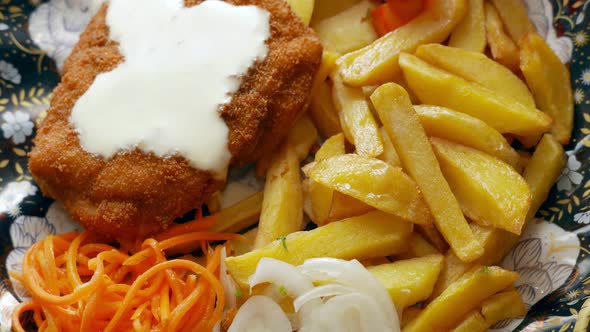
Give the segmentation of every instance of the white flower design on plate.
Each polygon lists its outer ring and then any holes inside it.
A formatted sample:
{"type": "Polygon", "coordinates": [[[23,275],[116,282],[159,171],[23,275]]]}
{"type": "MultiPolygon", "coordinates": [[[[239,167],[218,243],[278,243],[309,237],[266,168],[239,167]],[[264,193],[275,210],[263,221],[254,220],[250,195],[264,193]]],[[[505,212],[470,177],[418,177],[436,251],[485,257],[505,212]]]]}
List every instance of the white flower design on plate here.
{"type": "Polygon", "coordinates": [[[4,23],[0,23],[0,31],[4,31],[9,29],[9,26],[8,25],[4,23]]]}
{"type": "MultiPolygon", "coordinates": [[[[22,260],[27,249],[32,245],[49,235],[64,233],[82,229],[79,225],[73,222],[61,203],[57,202],[53,202],[49,208],[45,217],[25,216],[21,216],[16,219],[10,227],[9,232],[14,249],[8,255],[6,259],[6,267],[8,271],[20,272],[22,267],[22,260]]],[[[15,294],[22,300],[26,300],[28,296],[23,286],[17,281],[11,278],[15,294]]]]}
{"type": "Polygon", "coordinates": [[[584,69],[580,76],[581,83],[587,86],[590,86],[590,70],[589,68],[585,68],[587,69],[584,69]]]}
{"type": "Polygon", "coordinates": [[[3,132],[4,138],[8,139],[12,137],[14,144],[20,144],[25,142],[27,136],[31,135],[33,130],[34,125],[31,119],[29,114],[21,111],[16,111],[14,114],[9,112],[4,113],[2,117],[5,122],[0,126],[3,132]]]}
{"type": "MultiPolygon", "coordinates": [[[[553,292],[561,286],[573,272],[579,252],[580,241],[576,233],[569,232],[552,223],[542,222],[530,224],[524,232],[521,239],[511,252],[504,260],[502,266],[520,273],[520,278],[513,284],[521,294],[528,310],[547,295],[553,292]]],[[[503,320],[493,327],[502,331],[512,331],[523,319],[503,320]]]]}
{"type": "Polygon", "coordinates": [[[23,199],[29,196],[35,195],[37,191],[37,187],[28,181],[21,181],[19,182],[10,182],[0,193],[0,213],[7,213],[16,216],[20,215],[20,211],[19,206],[23,199]]]}
{"type": "MultiPolygon", "coordinates": [[[[16,84],[20,84],[22,78],[17,68],[12,65],[12,64],[7,62],[3,60],[0,60],[0,78],[13,83],[16,84]]],[[[0,26],[0,30],[4,27],[0,26]]],[[[7,25],[6,28],[8,28],[7,25]]]]}
{"type": "Polygon", "coordinates": [[[33,41],[52,58],[56,61],[57,66],[61,69],[64,62],[77,42],[80,34],[85,28],[92,17],[100,7],[104,0],[52,0],[41,5],[31,14],[29,22],[29,33],[33,41]]]}
{"type": "Polygon", "coordinates": [[[568,151],[568,157],[566,166],[563,170],[561,175],[557,183],[557,189],[560,191],[565,191],[568,196],[572,194],[577,188],[581,183],[583,179],[583,175],[578,172],[581,167],[581,163],[577,159],[576,155],[568,151]]]}
{"type": "Polygon", "coordinates": [[[534,25],[538,32],[564,64],[570,62],[573,49],[573,42],[571,38],[565,36],[557,37],[557,34],[553,25],[553,9],[549,0],[525,0],[524,2],[527,8],[529,18],[534,25]]]}
{"type": "Polygon", "coordinates": [[[590,210],[589,210],[575,214],[573,219],[574,221],[575,222],[579,224],[590,224],[590,210]]]}

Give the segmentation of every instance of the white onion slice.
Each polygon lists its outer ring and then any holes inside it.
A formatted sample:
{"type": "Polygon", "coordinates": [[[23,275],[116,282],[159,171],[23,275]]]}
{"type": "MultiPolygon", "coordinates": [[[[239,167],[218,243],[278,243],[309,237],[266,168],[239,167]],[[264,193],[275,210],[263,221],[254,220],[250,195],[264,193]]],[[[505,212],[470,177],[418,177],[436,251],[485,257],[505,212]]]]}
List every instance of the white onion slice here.
{"type": "Polygon", "coordinates": [[[236,287],[235,283],[231,277],[227,272],[227,267],[225,263],[225,259],[227,256],[226,249],[222,248],[221,252],[220,265],[220,276],[219,278],[225,292],[229,296],[226,296],[226,302],[225,309],[237,308],[237,304],[236,297],[233,295],[236,294],[236,287]]]}
{"type": "Polygon", "coordinates": [[[262,258],[258,264],[255,273],[249,277],[249,283],[251,288],[262,283],[272,283],[280,287],[284,287],[285,292],[292,297],[296,297],[313,288],[313,284],[311,279],[301,274],[297,268],[292,265],[273,258],[262,258]]]}
{"type": "Polygon", "coordinates": [[[399,331],[399,323],[395,321],[390,321],[376,301],[367,294],[357,292],[334,297],[330,298],[323,306],[320,313],[322,329],[324,331],[339,331],[342,326],[350,327],[357,326],[357,331],[362,332],[368,332],[377,331],[390,332],[399,331]],[[335,327],[335,322],[338,322],[335,327]]]}
{"type": "Polygon", "coordinates": [[[229,332],[292,332],[292,328],[288,318],[279,305],[269,298],[264,296],[252,296],[239,309],[228,331],[229,332]]]}
{"type": "Polygon", "coordinates": [[[293,303],[295,311],[299,311],[301,307],[310,301],[310,300],[319,299],[323,297],[327,297],[345,294],[357,292],[357,290],[346,286],[334,284],[328,284],[326,285],[318,286],[296,298],[293,303]]]}

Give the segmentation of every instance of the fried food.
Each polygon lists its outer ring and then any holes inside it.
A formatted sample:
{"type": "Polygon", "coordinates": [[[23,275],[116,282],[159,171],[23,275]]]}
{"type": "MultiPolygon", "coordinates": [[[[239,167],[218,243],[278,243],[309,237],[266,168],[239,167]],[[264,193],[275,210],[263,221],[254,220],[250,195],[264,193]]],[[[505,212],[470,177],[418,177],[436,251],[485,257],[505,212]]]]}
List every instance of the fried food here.
{"type": "MultiPolygon", "coordinates": [[[[210,195],[223,185],[222,179],[216,179],[212,173],[192,168],[184,158],[177,156],[162,158],[136,150],[119,153],[109,160],[90,154],[81,147],[78,135],[68,119],[76,102],[87,90],[98,74],[112,70],[124,60],[116,43],[109,39],[109,30],[106,20],[106,4],[91,21],[64,66],[61,84],[55,89],[48,113],[35,138],[35,147],[30,155],[29,169],[45,195],[62,201],[73,218],[91,230],[118,238],[144,236],[166,228],[173,220],[201,204],[210,195]]],[[[306,106],[314,75],[320,63],[322,50],[321,44],[311,29],[307,28],[293,13],[286,2],[278,0],[227,0],[234,5],[256,5],[269,11],[271,36],[267,41],[269,48],[267,57],[250,69],[240,88],[219,111],[229,129],[228,146],[233,157],[232,164],[242,164],[254,161],[277,147],[306,106]]],[[[201,0],[185,0],[187,6],[197,5],[201,0]]],[[[107,136],[109,128],[103,128],[107,136]]]]}

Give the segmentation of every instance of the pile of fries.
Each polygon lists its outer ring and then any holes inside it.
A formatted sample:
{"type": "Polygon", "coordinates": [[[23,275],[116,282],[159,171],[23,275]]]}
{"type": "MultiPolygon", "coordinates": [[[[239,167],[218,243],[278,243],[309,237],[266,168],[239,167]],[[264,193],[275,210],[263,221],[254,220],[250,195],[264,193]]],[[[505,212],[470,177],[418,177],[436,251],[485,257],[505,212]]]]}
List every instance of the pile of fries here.
{"type": "Polygon", "coordinates": [[[313,256],[360,260],[388,290],[403,319],[403,331],[484,331],[499,320],[525,315],[525,306],[519,294],[512,286],[519,274],[497,267],[546,198],[565,163],[562,145],[569,143],[573,122],[573,100],[568,69],[535,31],[520,0],[424,0],[422,11],[407,23],[379,37],[366,13],[378,5],[368,0],[354,1],[317,0],[315,12],[310,1],[290,1],[321,38],[325,46],[323,61],[315,81],[308,115],[299,119],[282,148],[257,164],[257,173],[266,179],[264,191],[221,211],[216,230],[238,231],[260,223],[245,234],[253,240],[253,246],[234,243],[234,256],[226,259],[228,271],[242,290],[248,292],[248,280],[262,257],[271,257],[296,265],[313,256]],[[319,227],[301,231],[309,220],[319,227]],[[302,166],[311,150],[314,160],[302,166]],[[319,135],[324,143],[318,148],[319,135]]]}

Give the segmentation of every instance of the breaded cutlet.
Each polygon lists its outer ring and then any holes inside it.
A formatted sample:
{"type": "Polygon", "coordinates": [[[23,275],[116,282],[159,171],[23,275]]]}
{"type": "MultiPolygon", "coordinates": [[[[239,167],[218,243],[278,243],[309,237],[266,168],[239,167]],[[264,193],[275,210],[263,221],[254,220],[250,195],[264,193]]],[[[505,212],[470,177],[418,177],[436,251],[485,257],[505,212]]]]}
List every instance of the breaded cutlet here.
{"type": "MultiPolygon", "coordinates": [[[[90,22],[64,66],[61,82],[54,91],[50,107],[34,141],[35,146],[30,154],[29,168],[44,195],[61,200],[74,219],[89,229],[116,238],[129,238],[144,237],[166,228],[176,218],[201,205],[208,196],[222,187],[223,181],[214,178],[212,173],[192,168],[186,159],[178,156],[163,158],[137,150],[120,152],[108,160],[88,153],[81,147],[78,135],[69,118],[76,101],[85,93],[99,74],[113,69],[124,60],[119,51],[117,43],[109,39],[109,30],[106,20],[107,5],[104,5],[90,22]]],[[[290,9],[284,0],[226,0],[234,5],[256,5],[270,12],[270,38],[266,41],[269,48],[267,57],[252,67],[231,100],[220,109],[220,115],[229,128],[229,147],[234,165],[252,162],[276,148],[284,138],[298,116],[305,110],[314,75],[321,61],[322,47],[317,37],[290,9]]],[[[202,1],[186,0],[185,6],[194,6],[202,1]]],[[[106,136],[110,128],[104,128],[106,136]]]]}

